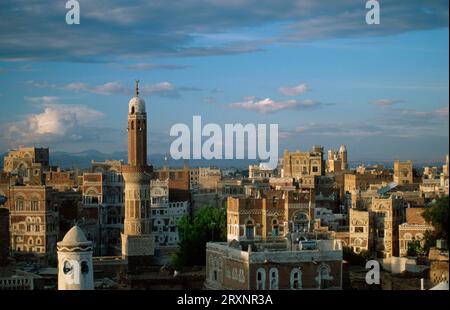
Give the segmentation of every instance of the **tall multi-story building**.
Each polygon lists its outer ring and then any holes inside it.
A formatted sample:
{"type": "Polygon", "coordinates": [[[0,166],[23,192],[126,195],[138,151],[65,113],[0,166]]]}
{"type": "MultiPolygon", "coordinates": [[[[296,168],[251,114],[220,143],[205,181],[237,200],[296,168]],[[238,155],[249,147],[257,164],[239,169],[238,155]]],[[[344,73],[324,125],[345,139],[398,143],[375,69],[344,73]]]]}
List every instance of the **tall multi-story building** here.
{"type": "Polygon", "coordinates": [[[310,231],[313,226],[314,206],[315,208],[314,196],[311,191],[306,190],[296,191],[271,191],[263,198],[240,198],[228,197],[227,218],[227,238],[230,243],[233,240],[241,241],[264,240],[274,240],[283,239],[289,234],[301,235],[310,231]]]}
{"type": "Polygon", "coordinates": [[[338,152],[332,149],[328,151],[327,166],[327,172],[330,173],[334,173],[348,170],[348,161],[347,150],[345,145],[341,145],[338,152]]]}
{"type": "Polygon", "coordinates": [[[22,147],[17,150],[10,151],[4,158],[4,171],[18,177],[22,183],[33,185],[41,185],[44,183],[43,172],[49,169],[49,148],[22,147]]]}
{"type": "Polygon", "coordinates": [[[399,256],[408,256],[408,247],[409,243],[416,240],[421,242],[422,247],[425,241],[425,235],[427,231],[432,231],[433,227],[426,222],[422,215],[424,208],[406,208],[406,221],[399,226],[399,256]]]}
{"type": "Polygon", "coordinates": [[[191,197],[190,192],[190,175],[192,170],[186,166],[182,168],[173,168],[163,167],[165,168],[155,170],[153,174],[155,179],[162,180],[168,180],[169,190],[169,201],[173,202],[177,202],[190,201],[191,197]]]}
{"type": "Polygon", "coordinates": [[[410,184],[414,183],[413,167],[413,163],[411,159],[405,162],[401,162],[397,160],[394,163],[394,172],[393,181],[399,185],[410,184]]]}
{"type": "Polygon", "coordinates": [[[258,165],[250,165],[249,168],[249,179],[269,179],[275,176],[275,171],[267,165],[262,163],[258,165]]]}
{"type": "Polygon", "coordinates": [[[189,213],[189,202],[187,201],[182,202],[178,201],[172,202],[169,201],[169,180],[152,180],[150,184],[151,207],[152,235],[154,236],[156,247],[172,246],[176,246],[180,240],[178,228],[178,223],[181,218],[189,213]]]}
{"type": "Polygon", "coordinates": [[[217,188],[217,184],[221,179],[221,173],[220,169],[212,167],[198,167],[194,168],[190,168],[189,174],[190,178],[190,190],[214,190],[217,188]]]}
{"type": "Polygon", "coordinates": [[[375,184],[380,185],[391,182],[392,181],[392,177],[387,168],[386,170],[383,166],[369,167],[364,167],[360,166],[354,173],[344,173],[344,192],[349,193],[356,190],[367,190],[370,186],[375,184]]]}
{"type": "Polygon", "coordinates": [[[204,286],[207,289],[265,290],[292,289],[296,290],[307,289],[342,289],[342,243],[338,240],[305,240],[311,223],[311,216],[314,212],[311,206],[311,191],[297,191],[285,192],[279,191],[268,193],[266,198],[228,198],[227,219],[227,236],[228,242],[211,242],[207,244],[206,255],[206,278],[204,286]]]}
{"type": "Polygon", "coordinates": [[[123,228],[124,212],[124,183],[122,175],[122,169],[123,163],[120,161],[108,161],[104,162],[92,162],[92,172],[87,172],[83,174],[82,196],[82,207],[79,216],[85,220],[80,224],[88,235],[88,238],[94,242],[94,253],[97,255],[118,255],[121,251],[120,246],[121,242],[121,238],[120,234],[123,228]]]}
{"type": "Polygon", "coordinates": [[[404,214],[405,204],[403,198],[393,194],[387,195],[377,192],[370,197],[361,202],[356,201],[356,207],[349,211],[350,233],[350,245],[356,253],[365,250],[376,253],[378,257],[388,258],[399,255],[399,226],[404,220],[404,214]]]}
{"type": "Polygon", "coordinates": [[[302,151],[290,152],[285,150],[283,158],[283,175],[280,177],[285,177],[294,178],[298,180],[306,176],[320,176],[325,174],[325,168],[323,156],[323,147],[318,146],[314,146],[311,151],[301,152],[302,151]]]}
{"type": "Polygon", "coordinates": [[[6,186],[2,185],[0,188],[0,195],[6,196],[8,200],[5,206],[9,209],[10,217],[10,246],[12,254],[33,253],[39,259],[45,262],[56,258],[56,244],[59,230],[58,223],[58,206],[57,193],[54,189],[44,186],[6,186]]]}
{"type": "Polygon", "coordinates": [[[218,290],[280,290],[284,289],[297,290],[337,290],[342,289],[342,244],[340,240],[318,240],[301,242],[292,246],[287,242],[271,243],[267,244],[256,242],[246,245],[236,243],[232,244],[222,243],[207,243],[206,256],[206,272],[205,289],[218,290]]]}
{"type": "Polygon", "coordinates": [[[122,167],[122,173],[125,183],[125,199],[124,230],[121,236],[122,242],[122,256],[128,260],[128,265],[132,268],[149,264],[154,253],[154,238],[152,235],[150,197],[150,182],[152,175],[152,167],[147,164],[147,115],[145,107],[145,101],[139,97],[138,81],[136,81],[135,96],[129,101],[128,116],[128,165],[122,167]]]}
{"type": "Polygon", "coordinates": [[[55,171],[45,171],[44,174],[45,185],[50,186],[62,192],[71,190],[77,187],[77,174],[73,171],[62,171],[59,168],[55,171]]]}

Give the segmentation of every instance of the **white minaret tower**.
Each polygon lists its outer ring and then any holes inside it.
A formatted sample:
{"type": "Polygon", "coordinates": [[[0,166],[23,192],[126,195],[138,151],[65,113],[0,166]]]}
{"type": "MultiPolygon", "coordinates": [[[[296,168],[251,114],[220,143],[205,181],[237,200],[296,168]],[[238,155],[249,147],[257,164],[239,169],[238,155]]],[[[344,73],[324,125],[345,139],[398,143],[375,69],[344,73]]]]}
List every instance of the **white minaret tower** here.
{"type": "Polygon", "coordinates": [[[58,290],[94,290],[92,255],[92,242],[87,240],[82,230],[77,226],[73,226],[65,236],[62,241],[57,243],[58,257],[58,290]]]}

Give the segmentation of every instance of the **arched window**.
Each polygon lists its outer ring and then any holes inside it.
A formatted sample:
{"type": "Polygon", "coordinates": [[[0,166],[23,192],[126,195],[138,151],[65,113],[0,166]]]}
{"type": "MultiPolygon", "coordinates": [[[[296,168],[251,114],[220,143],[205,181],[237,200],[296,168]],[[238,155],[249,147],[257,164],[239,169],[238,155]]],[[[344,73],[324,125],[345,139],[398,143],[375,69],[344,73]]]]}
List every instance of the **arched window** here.
{"type": "Polygon", "coordinates": [[[326,264],[321,264],[318,269],[318,276],[319,288],[322,289],[326,289],[330,287],[330,282],[333,278],[330,275],[330,267],[326,264]]]}
{"type": "Polygon", "coordinates": [[[265,288],[265,281],[266,273],[264,268],[260,268],[257,270],[256,279],[256,289],[259,290],[264,290],[265,288]]]}
{"type": "Polygon", "coordinates": [[[131,109],[131,114],[135,114],[135,106],[132,106],[131,109]]]}
{"type": "Polygon", "coordinates": [[[132,131],[133,129],[134,131],[134,121],[131,121],[131,127],[130,125],[132,131]]]}
{"type": "Polygon", "coordinates": [[[39,200],[37,198],[33,197],[31,201],[31,211],[39,211],[39,200]]]}
{"type": "Polygon", "coordinates": [[[20,197],[16,199],[15,206],[16,211],[23,211],[24,209],[24,199],[21,197],[20,197]]]}
{"type": "Polygon", "coordinates": [[[309,219],[307,214],[303,212],[298,212],[294,215],[293,220],[294,228],[294,232],[305,232],[308,230],[309,226],[309,219]]]}
{"type": "Polygon", "coordinates": [[[253,239],[254,237],[254,227],[255,229],[253,222],[254,221],[248,220],[246,224],[246,238],[249,239],[253,239]]]}
{"type": "Polygon", "coordinates": [[[290,279],[290,283],[291,289],[296,289],[294,290],[301,289],[302,289],[302,280],[301,278],[302,274],[300,269],[298,268],[294,268],[291,272],[290,279]]]}
{"type": "Polygon", "coordinates": [[[412,240],[412,235],[410,233],[406,233],[404,236],[404,239],[407,240],[412,240]]]}
{"type": "Polygon", "coordinates": [[[279,282],[278,269],[274,267],[269,270],[269,275],[270,283],[269,281],[270,289],[271,290],[278,290],[279,286],[279,282]]]}

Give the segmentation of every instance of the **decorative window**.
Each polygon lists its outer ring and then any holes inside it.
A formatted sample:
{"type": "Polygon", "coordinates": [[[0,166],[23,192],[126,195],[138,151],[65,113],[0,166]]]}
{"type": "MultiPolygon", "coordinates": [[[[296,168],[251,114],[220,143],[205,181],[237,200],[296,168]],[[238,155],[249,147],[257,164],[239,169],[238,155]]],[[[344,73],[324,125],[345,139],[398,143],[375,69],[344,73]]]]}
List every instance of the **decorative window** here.
{"type": "Polygon", "coordinates": [[[309,226],[309,222],[308,215],[305,213],[303,212],[299,212],[295,214],[293,218],[294,228],[294,232],[304,232],[308,230],[309,226]]]}
{"type": "Polygon", "coordinates": [[[276,268],[271,268],[269,271],[269,276],[270,280],[269,284],[270,286],[270,290],[277,290],[279,287],[279,282],[278,269],[276,268]]]}
{"type": "Polygon", "coordinates": [[[412,235],[410,233],[406,233],[404,236],[404,239],[407,240],[412,240],[412,235]]]}
{"type": "Polygon", "coordinates": [[[249,220],[246,225],[246,238],[249,239],[253,239],[254,237],[254,232],[255,228],[253,222],[250,220],[249,220]]]}
{"type": "Polygon", "coordinates": [[[264,290],[265,288],[265,281],[266,273],[264,268],[260,268],[257,270],[256,281],[256,289],[259,290],[264,290]]]}
{"type": "Polygon", "coordinates": [[[330,283],[333,278],[330,275],[330,267],[326,264],[321,264],[318,269],[318,277],[315,279],[318,280],[320,290],[321,289],[327,289],[330,287],[330,283]]]}
{"type": "Polygon", "coordinates": [[[279,234],[279,228],[278,221],[275,219],[273,219],[272,224],[272,236],[278,236],[279,234]]]}
{"type": "Polygon", "coordinates": [[[24,199],[22,198],[17,198],[16,201],[15,205],[16,211],[23,211],[24,209],[24,199]]]}
{"type": "Polygon", "coordinates": [[[302,274],[300,268],[295,268],[291,271],[290,280],[291,289],[298,290],[298,289],[302,289],[302,280],[301,278],[302,274]]]}
{"type": "Polygon", "coordinates": [[[31,202],[31,211],[39,211],[39,201],[37,199],[33,198],[31,202]]]}

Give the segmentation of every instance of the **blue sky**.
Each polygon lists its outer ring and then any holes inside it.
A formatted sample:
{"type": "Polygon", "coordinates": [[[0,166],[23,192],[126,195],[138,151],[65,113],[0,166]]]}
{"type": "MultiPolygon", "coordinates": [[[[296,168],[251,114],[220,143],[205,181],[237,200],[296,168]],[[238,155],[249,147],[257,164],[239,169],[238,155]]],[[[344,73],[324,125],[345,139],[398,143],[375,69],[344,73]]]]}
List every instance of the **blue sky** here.
{"type": "Polygon", "coordinates": [[[168,132],[174,123],[192,123],[192,115],[201,115],[205,123],[278,123],[280,132],[280,149],[308,149],[316,143],[328,149],[347,143],[350,160],[391,160],[396,159],[441,160],[448,151],[449,89],[448,1],[381,1],[381,25],[365,25],[365,2],[357,0],[331,1],[269,1],[243,0],[223,1],[201,0],[167,1],[81,1],[81,25],[65,25],[65,1],[19,1],[5,0],[0,6],[0,152],[21,145],[43,145],[55,150],[75,152],[89,149],[110,152],[126,150],[126,123],[127,103],[133,91],[134,78],[141,80],[142,97],[146,100],[149,120],[149,153],[167,153],[172,139],[168,132]]]}

